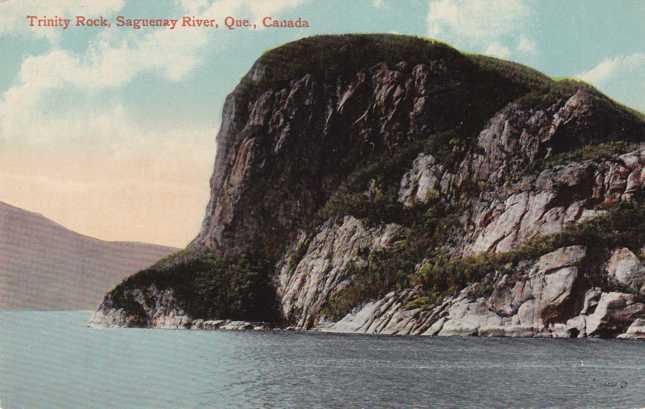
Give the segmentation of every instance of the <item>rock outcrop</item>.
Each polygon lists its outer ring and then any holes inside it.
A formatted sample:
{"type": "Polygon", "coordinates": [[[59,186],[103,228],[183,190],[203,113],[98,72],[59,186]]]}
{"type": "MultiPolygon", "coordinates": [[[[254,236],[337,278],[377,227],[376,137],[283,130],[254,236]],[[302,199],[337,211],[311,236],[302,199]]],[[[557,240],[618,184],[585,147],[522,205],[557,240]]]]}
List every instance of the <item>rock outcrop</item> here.
{"type": "Polygon", "coordinates": [[[370,302],[356,309],[339,321],[331,324],[323,322],[317,329],[324,331],[407,335],[472,336],[507,336],[574,337],[594,336],[630,338],[643,338],[643,318],[645,314],[645,303],[637,295],[618,292],[604,292],[599,288],[592,288],[582,292],[578,282],[580,264],[585,257],[586,249],[580,246],[570,246],[558,249],[541,257],[534,263],[513,272],[514,278],[507,274],[488,277],[482,281],[491,281],[492,292],[484,297],[479,290],[481,283],[471,285],[461,291],[457,296],[449,297],[439,305],[422,309],[409,307],[409,302],[414,299],[415,290],[407,290],[391,293],[379,300],[370,302]]]}
{"type": "Polygon", "coordinates": [[[307,240],[306,236],[297,241],[293,252],[288,252],[286,259],[278,262],[277,293],[281,301],[282,314],[288,321],[301,328],[310,328],[315,323],[328,299],[335,295],[351,283],[353,272],[366,265],[370,252],[380,250],[391,246],[401,227],[395,224],[390,224],[376,228],[368,228],[359,220],[351,216],[347,216],[340,220],[330,220],[323,224],[311,240],[307,240]],[[299,253],[305,253],[301,260],[295,260],[299,253]]]}
{"type": "Polygon", "coordinates": [[[614,103],[590,86],[572,81],[555,81],[526,67],[482,56],[466,56],[445,45],[405,36],[355,35],[314,37],[288,44],[264,54],[226,99],[211,186],[212,192],[201,231],[178,261],[162,263],[132,277],[109,293],[95,315],[93,325],[198,328],[226,328],[225,320],[265,321],[279,327],[379,334],[582,337],[641,337],[643,332],[645,216],[643,188],[645,184],[645,123],[642,116],[614,103]]]}
{"type": "Polygon", "coordinates": [[[619,248],[612,253],[607,263],[607,271],[609,279],[615,282],[643,295],[645,295],[645,263],[631,251],[627,248],[619,248]]]}

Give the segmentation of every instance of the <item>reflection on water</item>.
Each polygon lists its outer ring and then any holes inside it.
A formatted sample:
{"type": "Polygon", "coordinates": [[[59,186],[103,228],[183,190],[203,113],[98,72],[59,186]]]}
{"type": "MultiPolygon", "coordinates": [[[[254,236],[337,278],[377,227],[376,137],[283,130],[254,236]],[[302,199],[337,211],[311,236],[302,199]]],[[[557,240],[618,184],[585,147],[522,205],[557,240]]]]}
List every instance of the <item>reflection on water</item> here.
{"type": "Polygon", "coordinates": [[[0,312],[0,397],[2,409],[75,408],[161,409],[208,408],[352,408],[533,407],[628,408],[645,407],[645,342],[625,341],[399,337],[384,337],[286,333],[171,331],[127,329],[96,330],[85,327],[89,312],[0,312]]]}

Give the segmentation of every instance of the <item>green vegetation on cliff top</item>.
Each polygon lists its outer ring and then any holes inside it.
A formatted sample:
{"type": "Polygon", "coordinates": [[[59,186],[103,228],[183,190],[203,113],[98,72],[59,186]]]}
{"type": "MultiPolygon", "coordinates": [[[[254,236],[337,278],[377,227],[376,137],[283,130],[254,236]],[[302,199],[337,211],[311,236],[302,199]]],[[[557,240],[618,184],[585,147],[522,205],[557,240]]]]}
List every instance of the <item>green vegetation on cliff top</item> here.
{"type": "MultiPolygon", "coordinates": [[[[447,61],[459,62],[466,68],[470,63],[483,72],[491,73],[506,81],[533,91],[538,95],[549,93],[569,94],[580,88],[584,88],[605,99],[618,109],[628,112],[645,120],[645,114],[616,102],[603,94],[590,84],[575,78],[552,78],[534,69],[522,64],[485,55],[462,53],[448,44],[429,37],[390,34],[366,33],[364,34],[320,35],[300,39],[266,51],[256,62],[256,66],[261,66],[268,70],[267,77],[263,80],[274,84],[302,77],[307,74],[311,74],[324,80],[366,69],[376,64],[383,62],[393,66],[404,60],[408,64],[427,63],[428,61],[441,59],[447,61]]],[[[249,86],[253,83],[247,74],[242,80],[242,84],[249,86]]]]}
{"type": "Polygon", "coordinates": [[[161,292],[172,290],[172,294],[178,306],[192,318],[211,319],[215,317],[224,317],[232,319],[259,321],[276,321],[274,305],[274,291],[270,282],[268,271],[261,258],[240,257],[235,259],[227,259],[216,256],[205,249],[190,249],[181,251],[163,259],[154,265],[127,278],[110,293],[114,303],[138,314],[141,320],[144,314],[133,290],[140,289],[146,298],[150,295],[149,290],[151,286],[161,292]]]}

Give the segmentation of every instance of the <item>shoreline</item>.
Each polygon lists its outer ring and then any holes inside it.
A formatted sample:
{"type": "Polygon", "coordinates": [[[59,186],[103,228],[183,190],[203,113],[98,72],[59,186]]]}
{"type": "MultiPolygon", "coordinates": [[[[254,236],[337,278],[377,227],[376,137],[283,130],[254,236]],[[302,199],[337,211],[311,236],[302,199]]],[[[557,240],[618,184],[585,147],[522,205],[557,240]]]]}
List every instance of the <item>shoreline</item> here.
{"type": "Polygon", "coordinates": [[[352,331],[337,331],[323,327],[318,327],[311,329],[299,329],[292,326],[282,327],[266,322],[257,322],[230,320],[203,320],[199,319],[192,321],[182,319],[175,321],[176,325],[172,325],[167,319],[162,325],[148,326],[132,326],[108,325],[91,320],[85,325],[89,328],[100,330],[109,329],[130,329],[171,330],[204,331],[263,332],[290,332],[304,334],[356,335],[369,336],[398,337],[414,338],[421,337],[462,338],[495,338],[540,339],[590,339],[640,341],[645,341],[645,333],[640,332],[632,334],[627,332],[614,337],[585,336],[577,337],[563,336],[557,332],[544,331],[533,335],[504,335],[505,333],[497,331],[483,331],[488,335],[470,334],[399,334],[371,333],[352,331]]]}

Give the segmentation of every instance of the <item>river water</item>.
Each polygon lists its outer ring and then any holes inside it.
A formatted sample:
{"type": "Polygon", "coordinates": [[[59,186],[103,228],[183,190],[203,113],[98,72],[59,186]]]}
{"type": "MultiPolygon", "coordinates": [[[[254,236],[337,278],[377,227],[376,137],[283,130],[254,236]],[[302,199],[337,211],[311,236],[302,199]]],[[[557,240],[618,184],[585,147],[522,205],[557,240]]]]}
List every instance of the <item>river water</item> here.
{"type": "Polygon", "coordinates": [[[391,337],[280,332],[262,333],[118,329],[98,330],[85,327],[90,312],[58,312],[0,311],[0,409],[71,409],[116,408],[120,409],[255,408],[504,408],[512,407],[615,408],[645,408],[645,341],[465,338],[391,337]]]}

